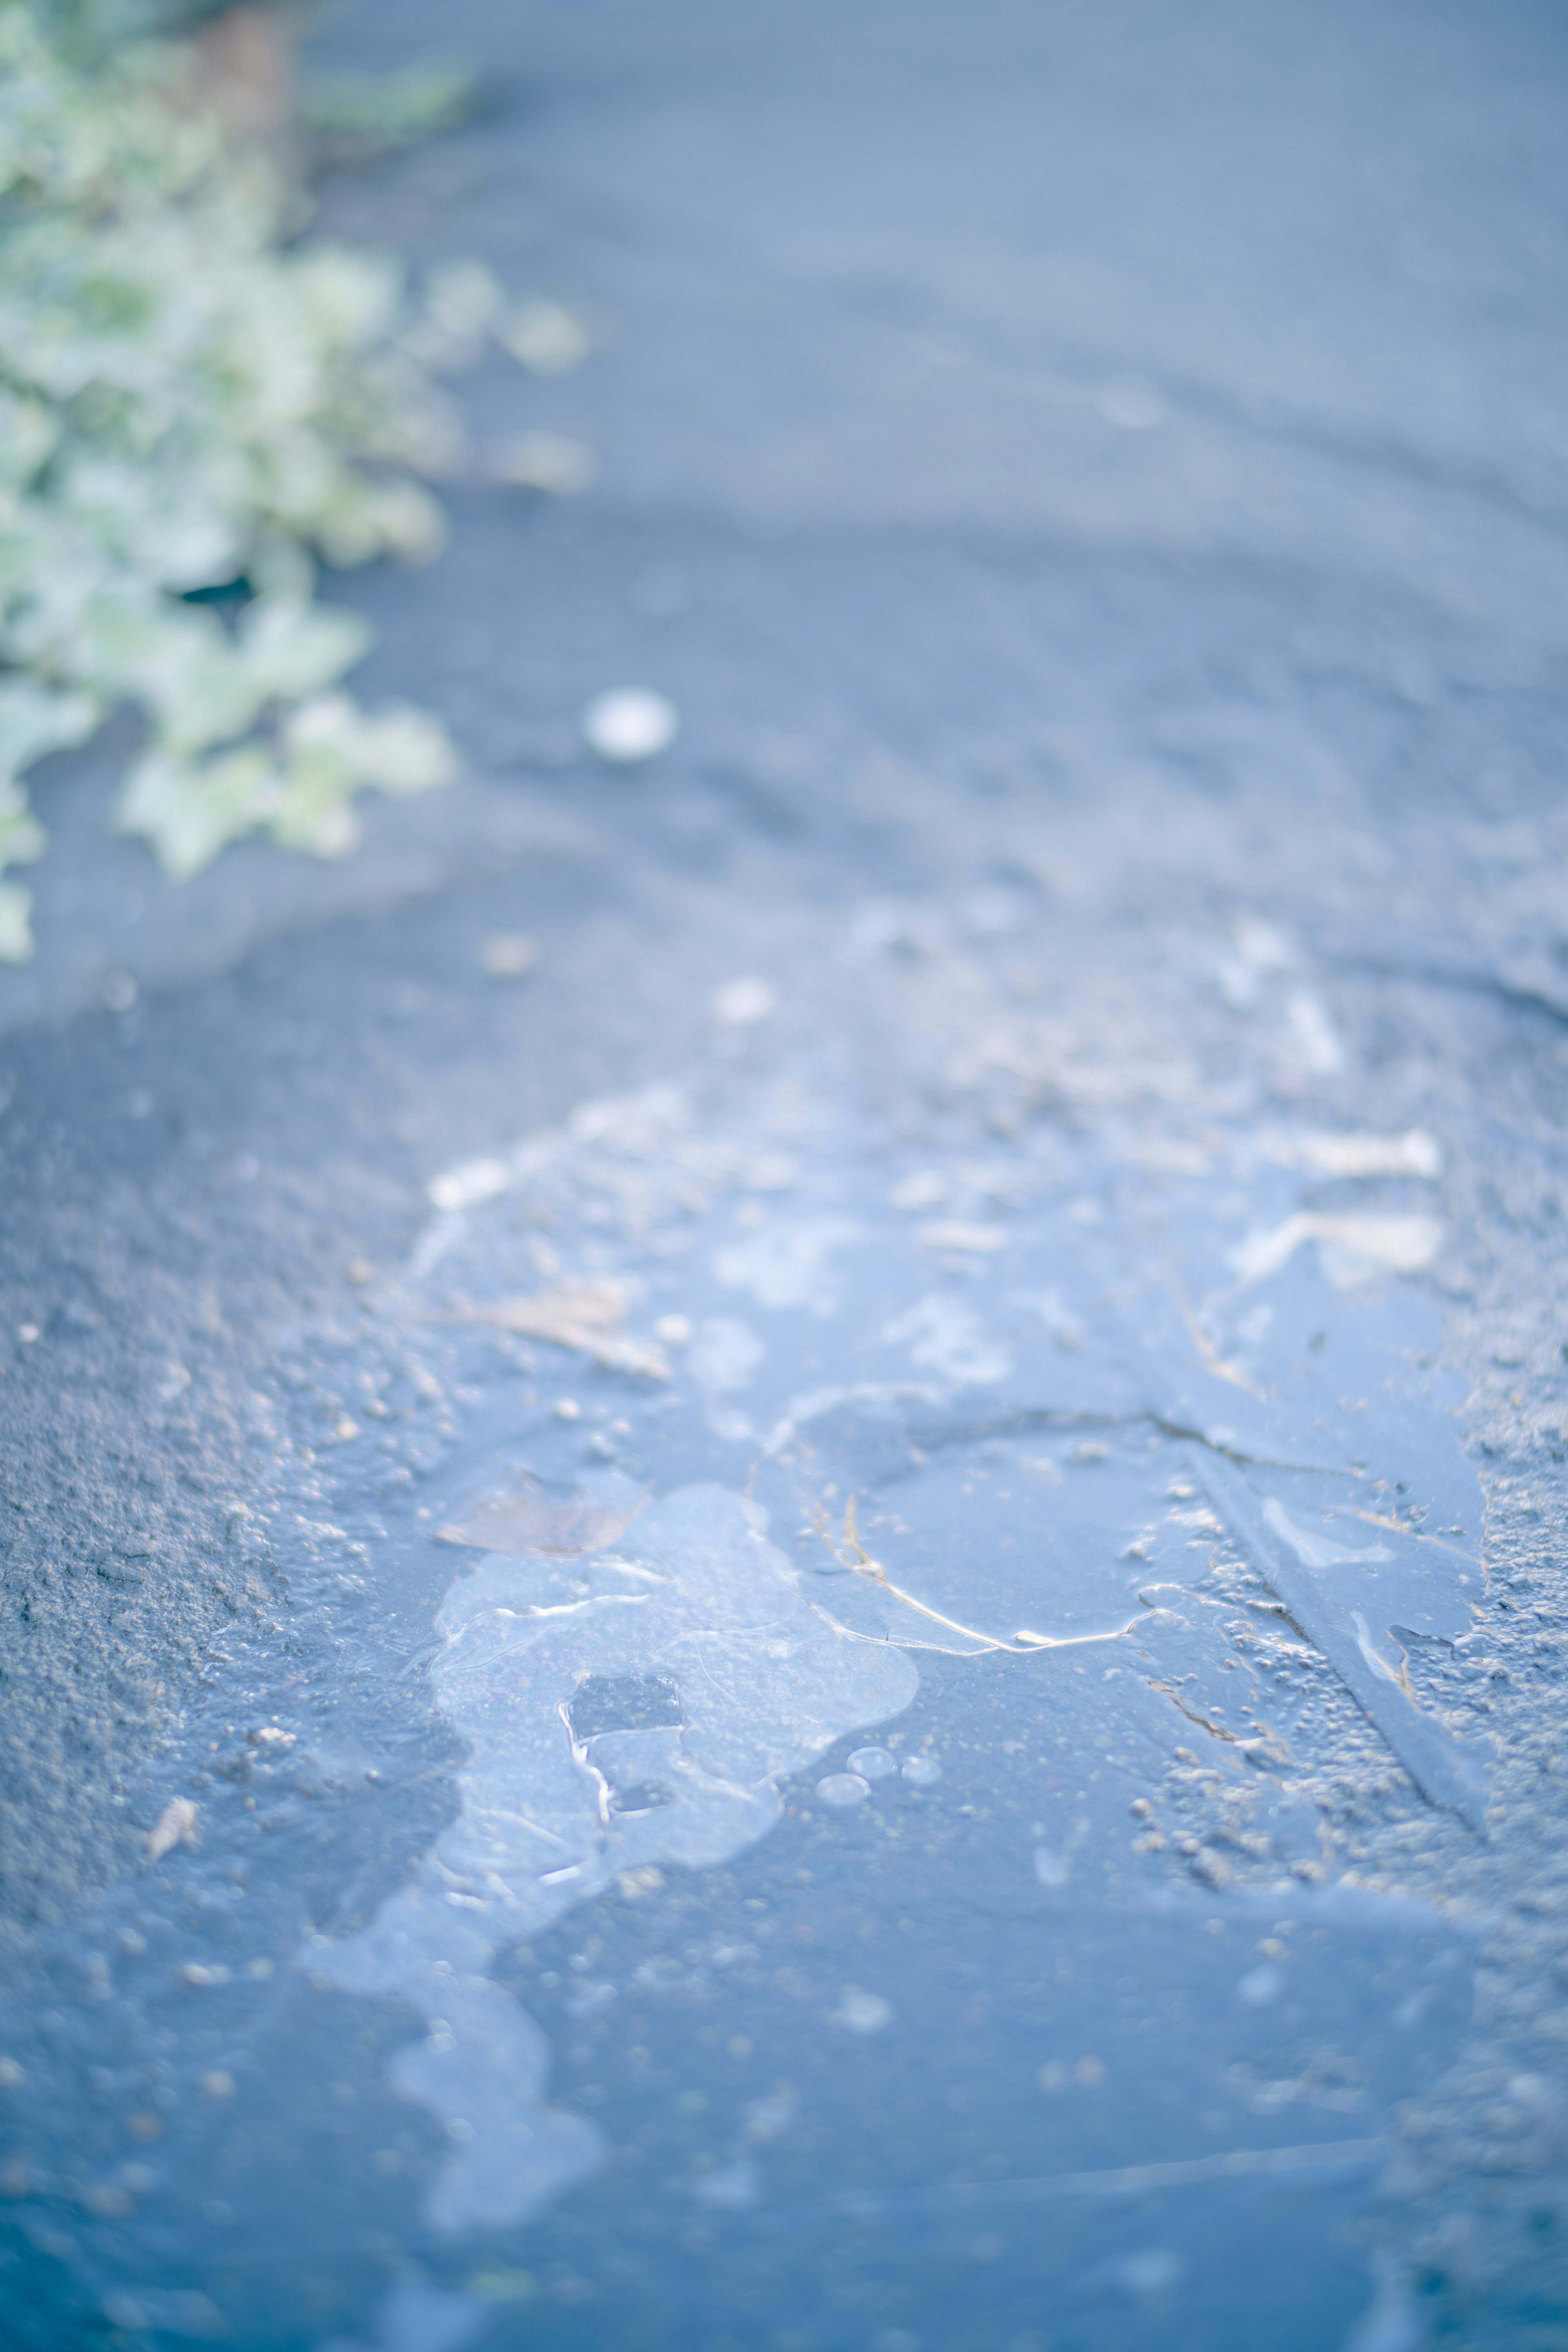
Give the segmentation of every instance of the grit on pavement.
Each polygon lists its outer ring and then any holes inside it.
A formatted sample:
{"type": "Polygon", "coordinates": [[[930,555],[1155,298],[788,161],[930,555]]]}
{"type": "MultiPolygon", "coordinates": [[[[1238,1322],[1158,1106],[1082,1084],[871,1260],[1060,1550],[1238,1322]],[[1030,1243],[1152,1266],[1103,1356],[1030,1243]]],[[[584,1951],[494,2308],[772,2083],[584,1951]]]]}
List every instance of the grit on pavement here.
{"type": "Polygon", "coordinates": [[[1543,2351],[1567,2342],[1568,1664],[1568,38],[1551,7],[977,0],[354,3],[312,38],[323,70],[459,58],[479,96],[459,130],[326,178],[319,226],[424,266],[468,257],[584,327],[578,364],[529,373],[498,352],[459,385],[472,452],[437,562],[331,582],[380,632],[362,684],[437,709],[466,761],[449,790],[367,813],[363,849],[331,866],[247,846],[180,892],[106,824],[122,737],[50,763],[33,965],[0,978],[0,1487],[5,1528],[0,1738],[0,2311],[16,2345],[339,2352],[1231,2352],[1543,2351]],[[668,703],[674,740],[635,762],[595,751],[584,709],[628,688],[668,703]],[[496,480],[520,434],[590,449],[594,478],[560,497],[496,480]]]}

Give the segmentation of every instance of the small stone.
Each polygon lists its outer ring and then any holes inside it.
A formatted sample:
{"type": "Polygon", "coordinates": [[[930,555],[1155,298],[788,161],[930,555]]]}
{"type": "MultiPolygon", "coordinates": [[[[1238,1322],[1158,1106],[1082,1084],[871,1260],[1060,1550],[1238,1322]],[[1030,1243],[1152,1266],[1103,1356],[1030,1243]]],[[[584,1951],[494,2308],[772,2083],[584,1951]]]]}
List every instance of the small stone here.
{"type": "Polygon", "coordinates": [[[585,740],[599,757],[618,765],[646,761],[668,748],[679,730],[679,717],[673,705],[663,696],[649,689],[628,688],[610,690],[594,698],[582,713],[581,727],[585,740]]]}

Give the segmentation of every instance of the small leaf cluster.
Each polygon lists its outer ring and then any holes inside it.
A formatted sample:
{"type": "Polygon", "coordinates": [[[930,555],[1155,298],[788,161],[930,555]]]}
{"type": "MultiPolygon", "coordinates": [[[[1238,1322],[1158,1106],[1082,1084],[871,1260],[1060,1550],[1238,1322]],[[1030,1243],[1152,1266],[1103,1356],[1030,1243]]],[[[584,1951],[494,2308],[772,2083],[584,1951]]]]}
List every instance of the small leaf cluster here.
{"type": "MultiPolygon", "coordinates": [[[[440,544],[442,512],[425,482],[452,461],[455,431],[427,369],[441,357],[440,320],[415,320],[394,263],[292,235],[290,190],[263,152],[238,143],[189,101],[190,54],[175,42],[73,43],[27,0],[0,0],[0,873],[37,857],[45,845],[23,779],[43,754],[86,739],[112,709],[131,704],[143,719],[143,744],[122,782],[116,823],[150,842],[171,877],[189,878],[243,835],[330,856],[354,845],[358,791],[419,792],[449,777],[455,754],[437,721],[409,707],[367,714],[341,686],[371,635],[362,618],[316,601],[316,557],[344,566],[386,554],[423,558],[440,544]],[[234,584],[234,597],[203,603],[200,593],[234,584]]],[[[0,959],[30,953],[29,893],[10,874],[0,879],[0,959]]],[[[493,290],[458,277],[440,299],[476,320],[493,290]]]]}

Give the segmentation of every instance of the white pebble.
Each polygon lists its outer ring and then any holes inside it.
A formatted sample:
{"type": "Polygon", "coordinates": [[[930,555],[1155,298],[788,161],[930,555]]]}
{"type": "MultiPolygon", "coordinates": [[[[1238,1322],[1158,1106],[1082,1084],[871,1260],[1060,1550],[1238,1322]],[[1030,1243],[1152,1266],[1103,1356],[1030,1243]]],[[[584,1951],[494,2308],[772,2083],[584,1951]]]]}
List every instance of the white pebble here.
{"type": "Polygon", "coordinates": [[[581,720],[582,732],[590,748],[605,760],[618,763],[636,763],[653,757],[669,747],[679,729],[677,709],[665,697],[648,689],[627,688],[610,690],[594,698],[584,710],[581,720]]]}

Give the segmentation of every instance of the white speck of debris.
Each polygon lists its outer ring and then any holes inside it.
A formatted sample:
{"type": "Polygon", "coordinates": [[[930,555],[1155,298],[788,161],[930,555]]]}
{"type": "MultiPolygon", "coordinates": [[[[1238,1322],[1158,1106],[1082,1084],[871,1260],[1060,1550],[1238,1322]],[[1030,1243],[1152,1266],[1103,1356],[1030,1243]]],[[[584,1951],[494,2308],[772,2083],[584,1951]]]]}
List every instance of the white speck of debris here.
{"type": "Polygon", "coordinates": [[[538,942],[527,934],[517,932],[503,932],[491,935],[483,942],[479,956],[480,968],[488,977],[497,980],[515,980],[527,976],[537,965],[540,951],[538,942]]]}
{"type": "Polygon", "coordinates": [[[1442,1173],[1442,1150],[1436,1139],[1423,1129],[1413,1129],[1401,1135],[1311,1133],[1294,1139],[1286,1155],[1311,1169],[1329,1176],[1354,1179],[1387,1175],[1406,1175],[1431,1180],[1442,1173]]]}
{"type": "Polygon", "coordinates": [[[1242,1977],[1237,1987],[1237,1997],[1247,2006],[1261,2007],[1275,2001],[1283,1988],[1285,1979],[1281,1969],[1270,1963],[1263,1963],[1242,1977]]]}
{"type": "Polygon", "coordinates": [[[247,1743],[258,1748],[286,1751],[295,1744],[296,1735],[275,1726],[267,1726],[253,1729],[247,1734],[247,1743]]]}
{"type": "Polygon", "coordinates": [[[921,1787],[932,1785],[942,1778],[942,1766],[936,1759],[927,1756],[914,1756],[906,1759],[901,1767],[901,1777],[912,1785],[921,1787]]]}
{"type": "Polygon", "coordinates": [[[486,1201],[505,1190],[511,1180],[506,1165],[491,1158],[468,1161],[435,1178],[428,1188],[433,1205],[445,1212],[456,1211],[486,1201]]]}
{"type": "Polygon", "coordinates": [[[750,1025],[766,1018],[776,1009],[779,1000],[777,989],[767,980],[751,976],[740,976],[724,982],[715,990],[711,1001],[713,1019],[723,1024],[737,1027],[750,1025]]]}
{"type": "Polygon", "coordinates": [[[37,1342],[40,1336],[40,1327],[31,1323],[23,1323],[17,1327],[17,1338],[24,1344],[30,1345],[37,1342]]]}
{"type": "Polygon", "coordinates": [[[155,1862],[181,1843],[194,1848],[199,1843],[196,1828],[197,1808],[194,1801],[178,1796],[168,1802],[148,1835],[147,1845],[149,1862],[155,1862]]]}
{"type": "Polygon", "coordinates": [[[172,1402],[191,1387],[192,1377],[187,1368],[173,1360],[166,1367],[163,1375],[156,1384],[155,1394],[158,1402],[166,1404],[172,1402]]]}
{"type": "Polygon", "coordinates": [[[1264,1280],[1279,1272],[1300,1246],[1313,1240],[1322,1248],[1325,1274],[1342,1288],[1379,1271],[1411,1275],[1430,1265],[1442,1244],[1444,1228],[1436,1219],[1424,1215],[1321,1215],[1300,1212],[1268,1233],[1252,1235],[1231,1254],[1230,1264],[1244,1283],[1264,1280]]]}
{"type": "Polygon", "coordinates": [[[209,1965],[195,1963],[187,1963],[179,1970],[182,1980],[192,1987],[204,1988],[222,1985],[229,1980],[230,1969],[222,1964],[209,1965]]]}
{"type": "Polygon", "coordinates": [[[1154,429],[1164,421],[1168,414],[1167,404],[1158,387],[1145,378],[1133,375],[1113,377],[1102,385],[1099,397],[1100,410],[1107,421],[1120,429],[1135,433],[1154,429]]]}
{"type": "Polygon", "coordinates": [[[1048,1888],[1058,1888],[1068,1884],[1070,1874],[1067,1863],[1058,1855],[1047,1847],[1039,1846],[1035,1849],[1033,1858],[1034,1872],[1038,1884],[1048,1888]]]}
{"type": "Polygon", "coordinates": [[[1102,1462],[1110,1456],[1110,1448],[1107,1443],[1098,1440],[1085,1440],[1078,1443],[1068,1449],[1068,1459],[1076,1463],[1088,1464],[1102,1462]]]}
{"type": "Polygon", "coordinates": [[[527,371],[540,374],[564,373],[581,362],[592,348],[588,331],[578,316],[560,302],[537,298],[523,304],[500,337],[505,346],[527,371]]]}
{"type": "Polygon", "coordinates": [[[656,1336],[668,1346],[683,1346],[691,1339],[693,1327],[689,1318],[677,1312],[659,1317],[654,1327],[656,1336]]]}
{"type": "Polygon", "coordinates": [[[334,1437],[341,1442],[350,1442],[360,1434],[359,1424],[349,1416],[343,1415],[339,1418],[334,1425],[334,1437]]]}
{"type": "Polygon", "coordinates": [[[847,1770],[869,1782],[895,1774],[898,1769],[897,1760],[886,1748],[872,1747],[857,1749],[847,1759],[847,1770]]]}
{"type": "Polygon", "coordinates": [[[140,992],[136,981],[128,973],[117,972],[109,975],[102,983],[101,996],[106,1008],[113,1013],[122,1013],[131,1010],[137,1003],[140,992]]]}
{"type": "Polygon", "coordinates": [[[586,704],[580,723],[584,740],[598,756],[612,762],[630,764],[646,761],[667,750],[679,730],[679,716],[671,701],[654,690],[637,688],[623,688],[604,692],[586,704]]]}
{"type": "Polygon", "coordinates": [[[504,448],[496,466],[497,478],[504,484],[536,490],[550,496],[567,497],[584,493],[595,480],[598,469],[594,452],[586,443],[568,436],[547,431],[526,433],[504,448]]]}
{"type": "Polygon", "coordinates": [[[1001,1251],[1006,1237],[1002,1228],[965,1221],[945,1220],[930,1223],[920,1228],[920,1239],[928,1246],[967,1254],[988,1255],[1001,1251]]]}
{"type": "Polygon", "coordinates": [[[865,2034],[880,2031],[889,2023],[893,2013],[891,2004],[883,1997],[851,1987],[845,1990],[833,2021],[853,2032],[865,2034]]]}
{"type": "Polygon", "coordinates": [[[842,1809],[852,1808],[861,1803],[870,1793],[869,1786],[862,1777],[853,1771],[828,1775],[817,1782],[816,1794],[826,1804],[842,1809]]]}
{"type": "Polygon", "coordinates": [[[570,1398],[562,1398],[557,1401],[553,1409],[555,1416],[563,1421],[573,1422],[580,1418],[582,1408],[576,1400],[570,1398]]]}

